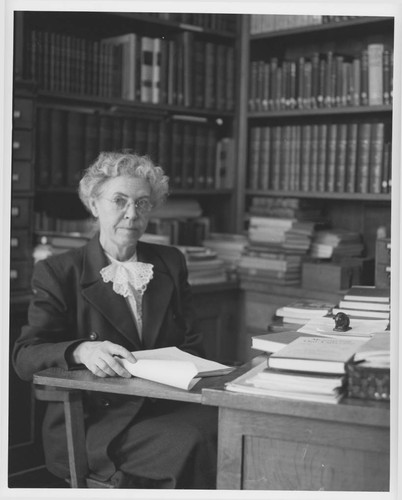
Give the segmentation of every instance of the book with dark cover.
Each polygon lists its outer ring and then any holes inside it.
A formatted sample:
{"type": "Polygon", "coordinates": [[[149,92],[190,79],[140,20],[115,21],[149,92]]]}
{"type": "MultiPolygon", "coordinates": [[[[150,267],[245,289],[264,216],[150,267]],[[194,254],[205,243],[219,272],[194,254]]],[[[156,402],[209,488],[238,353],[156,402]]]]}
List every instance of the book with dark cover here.
{"type": "Polygon", "coordinates": [[[203,124],[197,124],[195,131],[194,160],[194,187],[197,189],[201,189],[205,188],[206,182],[206,173],[207,151],[207,133],[208,135],[207,127],[203,124]]]}
{"type": "Polygon", "coordinates": [[[203,108],[205,98],[204,94],[205,90],[205,42],[199,40],[195,40],[194,43],[194,106],[198,108],[203,108]]]}
{"type": "Polygon", "coordinates": [[[207,42],[205,48],[205,85],[204,104],[207,109],[214,109],[216,106],[216,94],[215,83],[216,75],[215,71],[216,51],[216,45],[211,42],[207,42]]]}
{"type": "Polygon", "coordinates": [[[326,186],[326,174],[327,152],[327,147],[328,125],[326,124],[320,124],[319,127],[318,155],[318,166],[319,164],[318,175],[317,188],[319,192],[325,192],[326,186]]]}
{"type": "Polygon", "coordinates": [[[337,137],[336,159],[335,172],[335,192],[344,192],[346,185],[346,163],[347,141],[347,123],[342,123],[338,124],[337,137]]]}
{"type": "Polygon", "coordinates": [[[301,162],[300,185],[300,189],[305,192],[309,191],[311,160],[311,139],[312,125],[304,125],[301,129],[301,162]]]}
{"type": "Polygon", "coordinates": [[[51,180],[51,186],[59,186],[63,185],[65,181],[67,144],[66,145],[67,127],[67,112],[59,109],[51,109],[50,126],[50,158],[51,180]]]}
{"type": "Polygon", "coordinates": [[[258,189],[259,185],[260,153],[261,155],[261,137],[262,127],[253,127],[250,129],[249,150],[249,180],[248,182],[249,188],[254,190],[258,189]]]}
{"type": "Polygon", "coordinates": [[[151,37],[143,36],[141,38],[141,102],[149,103],[152,102],[153,74],[153,40],[151,37]]]}
{"type": "Polygon", "coordinates": [[[85,142],[85,165],[88,166],[98,157],[100,151],[99,148],[99,120],[97,115],[93,114],[87,114],[85,117],[85,142]]]}
{"type": "Polygon", "coordinates": [[[182,163],[181,186],[184,189],[190,189],[194,188],[194,177],[195,135],[196,125],[190,122],[186,122],[184,127],[182,141],[182,146],[183,150],[182,155],[182,163]]]}
{"type": "Polygon", "coordinates": [[[268,190],[270,185],[270,168],[271,146],[271,139],[270,135],[271,131],[271,127],[266,126],[262,127],[261,138],[260,166],[259,173],[259,178],[258,185],[259,189],[268,190]]]}
{"type": "Polygon", "coordinates": [[[170,182],[172,187],[176,188],[180,188],[182,184],[182,163],[183,159],[182,156],[183,126],[184,126],[182,121],[174,120],[172,123],[172,143],[170,165],[170,182]]]}
{"type": "Polygon", "coordinates": [[[215,184],[216,161],[217,139],[217,132],[214,126],[209,126],[207,136],[207,149],[206,172],[206,188],[214,188],[215,184]]]}
{"type": "Polygon", "coordinates": [[[369,186],[369,159],[370,151],[371,129],[371,123],[360,123],[358,132],[357,153],[357,167],[356,192],[361,193],[367,193],[369,186]]]}
{"type": "Polygon", "coordinates": [[[356,189],[356,181],[357,159],[357,151],[358,129],[358,123],[352,122],[347,125],[348,130],[347,135],[346,160],[346,168],[345,191],[348,193],[354,193],[356,189]]]}
{"type": "Polygon", "coordinates": [[[122,134],[120,139],[121,141],[121,148],[125,148],[132,149],[136,150],[135,133],[135,123],[134,119],[127,117],[122,118],[122,134]]]}
{"type": "Polygon", "coordinates": [[[310,163],[310,172],[309,187],[309,191],[314,192],[318,190],[318,171],[321,166],[318,163],[319,136],[319,125],[313,123],[311,133],[311,140],[310,163]]]}
{"type": "Polygon", "coordinates": [[[338,134],[337,124],[329,124],[328,134],[327,149],[326,175],[325,191],[330,192],[334,192],[335,190],[336,157],[338,142],[337,132],[338,134]]]}
{"type": "Polygon", "coordinates": [[[67,138],[68,142],[67,153],[67,169],[66,174],[67,185],[77,187],[82,175],[82,171],[89,165],[85,165],[85,115],[82,113],[69,110],[67,118],[67,138]]]}
{"type": "Polygon", "coordinates": [[[99,120],[99,145],[100,151],[111,151],[113,146],[113,138],[112,121],[112,117],[108,115],[100,115],[99,120]]]}
{"type": "Polygon", "coordinates": [[[382,192],[381,191],[383,161],[385,130],[385,124],[381,122],[372,123],[369,158],[369,192],[377,194],[382,192]]]}
{"type": "Polygon", "coordinates": [[[35,179],[37,186],[48,186],[50,182],[50,145],[49,141],[50,131],[50,121],[51,109],[44,107],[37,107],[37,160],[35,163],[36,166],[35,179]]]}

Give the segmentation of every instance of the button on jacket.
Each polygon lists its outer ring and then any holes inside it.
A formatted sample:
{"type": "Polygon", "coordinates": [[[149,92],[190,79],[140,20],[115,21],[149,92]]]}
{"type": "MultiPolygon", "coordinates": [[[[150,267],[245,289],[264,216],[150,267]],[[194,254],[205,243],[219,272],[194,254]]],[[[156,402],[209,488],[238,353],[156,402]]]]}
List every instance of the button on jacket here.
{"type": "MultiPolygon", "coordinates": [[[[184,257],[179,250],[171,247],[138,242],[137,249],[138,260],[154,264],[154,275],[143,297],[143,338],[141,342],[132,315],[124,298],[113,291],[111,283],[104,283],[99,271],[109,263],[96,235],[86,246],[38,262],[35,268],[32,281],[34,293],[29,310],[28,321],[15,345],[13,356],[14,367],[19,376],[25,380],[31,380],[35,372],[55,366],[70,370],[69,355],[79,342],[91,340],[107,340],[125,347],[130,351],[175,346],[193,354],[202,355],[201,336],[196,327],[190,287],[187,280],[187,270],[184,257]]],[[[134,419],[144,402],[145,398],[88,392],[84,396],[88,457],[91,469],[98,471],[99,479],[106,479],[116,471],[107,454],[107,449],[112,440],[134,419]]],[[[47,465],[50,471],[61,477],[68,477],[68,463],[63,408],[61,403],[49,403],[43,425],[44,442],[47,465]]]]}

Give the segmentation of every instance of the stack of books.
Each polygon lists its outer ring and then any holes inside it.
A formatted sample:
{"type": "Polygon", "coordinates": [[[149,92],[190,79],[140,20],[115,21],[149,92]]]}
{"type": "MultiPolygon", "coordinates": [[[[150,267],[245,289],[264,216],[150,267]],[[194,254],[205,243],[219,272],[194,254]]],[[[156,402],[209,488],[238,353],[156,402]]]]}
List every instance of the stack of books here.
{"type": "Polygon", "coordinates": [[[335,259],[339,260],[346,257],[357,257],[361,256],[364,249],[361,235],[357,232],[335,227],[334,229],[323,230],[319,230],[314,233],[310,254],[312,258],[323,259],[335,259]]]}
{"type": "Polygon", "coordinates": [[[35,232],[36,244],[33,251],[33,258],[35,263],[52,255],[60,254],[72,249],[80,247],[88,243],[91,235],[75,232],[69,233],[45,231],[39,231],[35,232]]]}
{"type": "Polygon", "coordinates": [[[237,234],[221,233],[211,232],[208,238],[203,240],[202,245],[207,248],[215,252],[216,252],[218,258],[223,261],[227,270],[232,271],[236,270],[241,257],[244,252],[248,242],[246,235],[237,234]]]}
{"type": "Polygon", "coordinates": [[[339,402],[347,393],[347,386],[346,365],[353,357],[355,353],[368,339],[331,338],[310,336],[300,336],[272,354],[268,358],[248,372],[227,384],[225,389],[236,392],[283,398],[334,404],[339,402]]]}
{"type": "Polygon", "coordinates": [[[304,324],[311,319],[325,316],[329,314],[335,306],[335,304],[330,303],[320,300],[304,299],[300,299],[277,309],[275,315],[282,319],[283,323],[300,324],[304,324]]]}
{"type": "Polygon", "coordinates": [[[302,257],[308,253],[316,222],[308,221],[301,221],[294,217],[262,216],[251,215],[249,222],[248,237],[250,243],[239,262],[239,274],[242,279],[249,279],[281,285],[299,285],[301,280],[302,257]]]}
{"type": "Polygon", "coordinates": [[[198,285],[216,283],[222,283],[227,281],[227,277],[224,262],[218,258],[215,252],[204,247],[187,247],[179,246],[179,248],[185,256],[188,270],[188,280],[191,285],[198,285]]]}
{"type": "Polygon", "coordinates": [[[343,298],[333,310],[333,314],[340,312],[347,314],[351,318],[357,318],[369,320],[371,319],[376,320],[381,319],[386,320],[390,320],[390,290],[386,289],[378,288],[374,286],[352,286],[346,293],[343,298]]]}

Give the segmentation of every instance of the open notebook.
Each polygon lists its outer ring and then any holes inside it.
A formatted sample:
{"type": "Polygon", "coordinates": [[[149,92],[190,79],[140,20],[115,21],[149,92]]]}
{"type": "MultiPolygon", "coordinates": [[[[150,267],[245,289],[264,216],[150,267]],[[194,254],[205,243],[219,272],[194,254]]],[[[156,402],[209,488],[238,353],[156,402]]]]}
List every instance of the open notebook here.
{"type": "Polygon", "coordinates": [[[181,350],[176,347],[168,347],[163,348],[132,352],[137,359],[137,363],[131,363],[121,358],[120,361],[127,370],[134,376],[156,382],[187,390],[189,390],[203,377],[219,375],[223,375],[231,372],[233,368],[222,364],[192,355],[181,350]]]}

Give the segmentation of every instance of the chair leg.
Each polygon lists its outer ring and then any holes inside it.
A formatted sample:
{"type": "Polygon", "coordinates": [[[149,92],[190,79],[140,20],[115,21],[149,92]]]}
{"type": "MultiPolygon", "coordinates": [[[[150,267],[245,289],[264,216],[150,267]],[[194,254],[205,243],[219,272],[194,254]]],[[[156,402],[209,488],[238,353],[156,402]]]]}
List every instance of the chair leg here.
{"type": "Polygon", "coordinates": [[[88,473],[87,455],[86,446],[82,400],[81,393],[75,392],[67,392],[67,396],[64,402],[64,409],[66,422],[67,440],[69,462],[71,482],[71,488],[87,488],[86,477],[88,473]]]}

